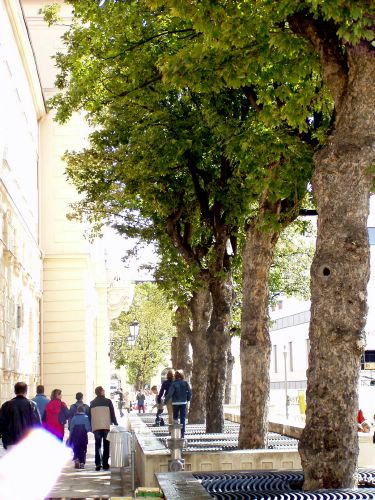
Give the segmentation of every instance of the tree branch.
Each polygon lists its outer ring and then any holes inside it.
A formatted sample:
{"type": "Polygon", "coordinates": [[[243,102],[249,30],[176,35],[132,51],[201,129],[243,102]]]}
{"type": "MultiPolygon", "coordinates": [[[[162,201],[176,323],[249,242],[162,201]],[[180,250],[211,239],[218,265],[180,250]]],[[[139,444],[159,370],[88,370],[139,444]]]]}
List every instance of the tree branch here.
{"type": "Polygon", "coordinates": [[[188,263],[192,263],[197,265],[201,269],[201,265],[199,259],[195,255],[189,243],[186,242],[182,236],[179,226],[181,215],[182,217],[183,209],[182,203],[179,208],[167,218],[166,231],[172,242],[174,246],[188,263]]]}
{"type": "Polygon", "coordinates": [[[249,86],[246,86],[242,88],[247,99],[255,111],[260,112],[263,108],[257,104],[257,97],[254,88],[249,86]]]}
{"type": "Polygon", "coordinates": [[[186,153],[187,159],[187,165],[191,176],[195,191],[199,204],[202,216],[207,221],[211,222],[211,215],[209,205],[208,195],[206,191],[200,186],[198,169],[196,167],[196,163],[193,158],[192,153],[186,153]]]}
{"type": "Polygon", "coordinates": [[[301,11],[295,13],[287,19],[293,32],[307,39],[312,45],[320,58],[323,80],[330,90],[334,99],[336,107],[340,106],[343,96],[346,91],[348,80],[348,64],[340,43],[337,33],[338,26],[332,21],[324,21],[321,19],[314,19],[312,15],[306,11],[301,11]]]}

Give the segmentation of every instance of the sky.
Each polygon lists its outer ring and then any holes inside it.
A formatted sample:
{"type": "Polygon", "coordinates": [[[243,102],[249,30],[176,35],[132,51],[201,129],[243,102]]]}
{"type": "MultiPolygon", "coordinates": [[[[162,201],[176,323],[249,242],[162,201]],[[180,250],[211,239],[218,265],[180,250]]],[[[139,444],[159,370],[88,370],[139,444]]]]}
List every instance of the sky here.
{"type": "Polygon", "coordinates": [[[131,280],[147,280],[152,279],[152,275],[149,271],[140,269],[141,266],[145,264],[151,264],[155,265],[157,261],[155,250],[151,245],[141,249],[137,257],[130,257],[125,263],[121,259],[126,255],[127,251],[133,249],[136,245],[136,240],[131,239],[120,236],[115,231],[110,228],[106,228],[104,231],[104,242],[107,254],[107,262],[110,269],[126,270],[127,277],[131,280]]]}

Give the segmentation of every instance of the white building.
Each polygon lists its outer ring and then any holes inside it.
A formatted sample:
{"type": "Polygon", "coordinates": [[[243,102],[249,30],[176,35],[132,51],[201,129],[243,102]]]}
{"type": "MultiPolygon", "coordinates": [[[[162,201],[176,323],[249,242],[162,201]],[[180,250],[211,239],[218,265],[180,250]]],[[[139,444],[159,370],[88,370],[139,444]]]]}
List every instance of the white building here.
{"type": "MultiPolygon", "coordinates": [[[[308,366],[309,338],[310,302],[289,298],[281,298],[270,313],[272,323],[270,329],[270,333],[272,349],[270,367],[270,413],[286,417],[286,413],[296,416],[301,414],[307,382],[306,371],[308,366]]],[[[362,365],[361,378],[359,391],[360,405],[367,418],[372,418],[375,412],[375,196],[372,196],[370,206],[370,215],[368,219],[368,225],[370,248],[371,272],[368,287],[368,314],[366,328],[366,348],[362,365]],[[373,379],[374,385],[370,385],[373,379]]],[[[232,404],[240,404],[240,391],[241,375],[239,355],[239,339],[233,339],[232,350],[236,360],[234,367],[233,380],[232,404]]]]}
{"type": "Polygon", "coordinates": [[[128,294],[129,284],[112,286],[107,271],[103,244],[91,244],[85,239],[83,225],[67,219],[69,204],[77,200],[77,192],[66,180],[62,155],[68,149],[81,149],[87,139],[88,129],[82,117],[76,114],[68,124],[61,126],[53,121],[53,113],[48,112],[45,103],[54,93],[55,68],[51,56],[63,47],[60,38],[70,20],[70,8],[61,1],[63,24],[49,29],[40,13],[40,8],[51,3],[47,0],[0,0],[0,403],[13,396],[13,383],[22,380],[29,384],[29,394],[34,395],[36,385],[43,383],[48,394],[53,388],[61,388],[66,402],[74,401],[76,391],[82,391],[87,399],[91,399],[95,385],[103,385],[109,389],[110,377],[109,340],[109,322],[118,307],[119,297],[128,294]]]}

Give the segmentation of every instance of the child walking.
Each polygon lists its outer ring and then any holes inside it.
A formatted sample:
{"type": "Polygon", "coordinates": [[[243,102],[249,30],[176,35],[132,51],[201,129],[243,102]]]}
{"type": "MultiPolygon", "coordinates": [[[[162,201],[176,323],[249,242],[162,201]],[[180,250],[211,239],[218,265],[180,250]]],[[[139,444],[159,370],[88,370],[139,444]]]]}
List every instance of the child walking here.
{"type": "Polygon", "coordinates": [[[161,400],[161,398],[159,398],[158,393],[157,386],[155,385],[151,387],[151,392],[156,395],[155,399],[155,403],[152,408],[152,409],[156,407],[157,409],[156,417],[155,422],[155,426],[164,426],[164,419],[160,416],[163,414],[164,410],[164,406],[161,400]]]}
{"type": "Polygon", "coordinates": [[[84,469],[85,466],[87,449],[88,439],[87,433],[91,431],[91,427],[88,415],[85,414],[85,410],[83,406],[78,406],[76,415],[72,419],[70,425],[70,435],[69,440],[71,445],[73,449],[75,460],[75,468],[84,469]]]}

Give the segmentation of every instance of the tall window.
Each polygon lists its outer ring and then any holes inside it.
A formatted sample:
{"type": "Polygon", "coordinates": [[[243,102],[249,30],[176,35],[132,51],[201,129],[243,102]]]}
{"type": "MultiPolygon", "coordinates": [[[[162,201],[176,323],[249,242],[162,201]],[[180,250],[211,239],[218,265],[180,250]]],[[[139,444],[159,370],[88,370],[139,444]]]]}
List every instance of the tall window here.
{"type": "Polygon", "coordinates": [[[293,371],[293,347],[292,342],[289,342],[289,368],[292,373],[293,371]]]}
{"type": "Polygon", "coordinates": [[[278,372],[277,359],[277,345],[274,345],[273,347],[274,363],[274,372],[276,373],[278,372]]]}

